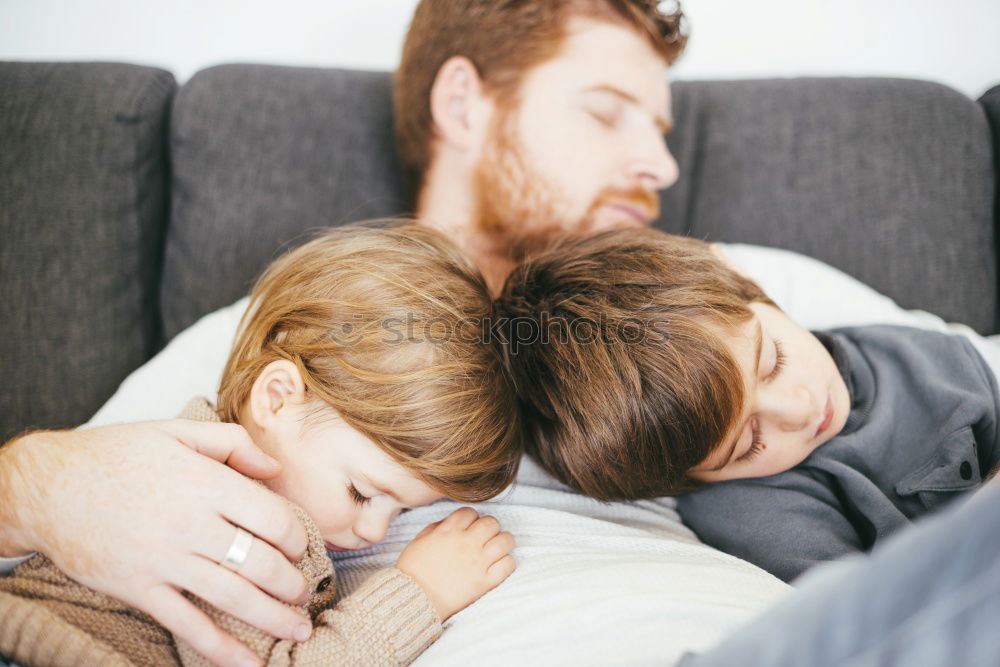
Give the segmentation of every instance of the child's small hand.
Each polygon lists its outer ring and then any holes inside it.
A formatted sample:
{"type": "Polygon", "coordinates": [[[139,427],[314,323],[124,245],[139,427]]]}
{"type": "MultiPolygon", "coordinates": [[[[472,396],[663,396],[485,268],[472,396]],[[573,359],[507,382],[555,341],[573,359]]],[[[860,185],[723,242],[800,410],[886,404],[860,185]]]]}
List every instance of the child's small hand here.
{"type": "Polygon", "coordinates": [[[507,532],[500,532],[499,522],[492,516],[479,517],[476,511],[469,507],[462,507],[441,521],[429,525],[402,551],[396,566],[416,581],[424,590],[435,607],[442,621],[464,608],[506,579],[515,570],[515,560],[509,552],[516,546],[513,536],[507,532]]]}

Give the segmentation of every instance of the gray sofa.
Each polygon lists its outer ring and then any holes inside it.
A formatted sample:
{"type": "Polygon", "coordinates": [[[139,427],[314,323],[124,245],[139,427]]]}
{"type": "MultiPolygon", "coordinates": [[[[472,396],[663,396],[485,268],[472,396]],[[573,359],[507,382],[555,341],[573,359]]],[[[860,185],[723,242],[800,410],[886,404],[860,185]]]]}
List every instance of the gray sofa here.
{"type": "MultiPolygon", "coordinates": [[[[0,63],[0,301],[0,440],[29,428],[71,427],[88,419],[127,374],[198,317],[238,298],[277,250],[299,243],[312,228],[407,212],[408,205],[392,144],[390,77],[385,73],[232,64],[204,70],[179,89],[170,72],[119,63],[0,63]]],[[[784,247],[814,256],[846,271],[908,307],[919,307],[989,334],[1000,329],[996,244],[1000,87],[975,101],[941,85],[910,80],[820,78],[812,79],[674,83],[676,131],[668,140],[681,166],[680,182],[663,194],[660,228],[704,238],[784,247]]]]}

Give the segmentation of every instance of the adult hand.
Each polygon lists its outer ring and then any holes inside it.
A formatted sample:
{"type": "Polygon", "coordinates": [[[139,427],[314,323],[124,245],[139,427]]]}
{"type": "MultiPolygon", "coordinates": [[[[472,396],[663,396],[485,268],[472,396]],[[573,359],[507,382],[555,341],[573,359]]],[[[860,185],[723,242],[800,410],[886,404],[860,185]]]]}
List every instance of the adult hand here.
{"type": "Polygon", "coordinates": [[[467,506],[455,511],[441,521],[428,525],[402,552],[397,562],[397,568],[411,577],[424,591],[435,607],[442,621],[461,610],[498,585],[514,571],[516,564],[510,552],[516,545],[511,533],[500,531],[500,523],[492,516],[479,517],[476,511],[467,506]]]}
{"type": "Polygon", "coordinates": [[[278,600],[299,604],[308,598],[305,580],[291,563],[305,554],[307,534],[286,503],[246,477],[268,478],[280,473],[280,465],[256,447],[244,429],[237,425],[174,420],[67,432],[39,432],[19,438],[0,450],[0,555],[13,556],[35,550],[45,554],[70,577],[145,612],[215,663],[227,666],[260,663],[250,650],[218,628],[180,592],[188,591],[223,610],[279,638],[305,640],[311,631],[311,622],[278,600]],[[236,525],[255,535],[247,561],[235,572],[221,566],[236,533],[236,525]]]}

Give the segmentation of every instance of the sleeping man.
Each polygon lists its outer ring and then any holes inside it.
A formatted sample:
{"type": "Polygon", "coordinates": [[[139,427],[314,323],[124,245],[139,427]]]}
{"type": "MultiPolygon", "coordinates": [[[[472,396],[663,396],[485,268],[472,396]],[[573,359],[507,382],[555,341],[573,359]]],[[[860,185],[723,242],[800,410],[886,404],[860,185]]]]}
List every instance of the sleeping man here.
{"type": "MultiPolygon", "coordinates": [[[[679,13],[661,14],[657,2],[642,0],[552,0],[542,3],[427,0],[419,4],[405,46],[396,82],[396,125],[400,155],[414,187],[414,210],[422,222],[445,231],[476,261],[494,289],[523,255],[562,231],[589,232],[647,224],[657,217],[657,192],[675,182],[679,170],[662,137],[671,124],[667,69],[684,47],[679,13]]],[[[226,600],[219,608],[277,637],[291,639],[302,618],[284,605],[307,595],[305,582],[291,563],[306,551],[306,534],[289,510],[239,473],[259,478],[273,478],[280,470],[248,439],[206,425],[172,421],[100,428],[83,432],[35,433],[17,439],[0,451],[0,556],[16,557],[40,550],[74,579],[143,610],[219,665],[242,664],[255,658],[182,597],[150,596],[151,591],[182,589],[205,599],[226,600]],[[236,525],[254,535],[250,562],[239,570],[241,586],[233,587],[220,564],[218,578],[193,576],[203,562],[191,554],[210,553],[222,561],[232,541],[233,524],[218,519],[230,505],[242,508],[236,525]]],[[[788,646],[806,631],[764,618],[759,641],[773,647],[788,646]]],[[[911,575],[910,593],[925,585],[928,597],[946,594],[931,586],[943,571],[933,559],[911,575]]],[[[894,593],[836,587],[839,601],[859,605],[875,595],[894,600],[894,593]]],[[[887,612],[879,621],[847,621],[861,631],[888,631],[904,620],[887,612]]],[[[817,634],[830,623],[820,612],[808,631],[817,634]]],[[[796,593],[802,605],[816,604],[818,594],[796,593]]],[[[935,630],[946,634],[954,623],[940,622],[935,630]]],[[[927,560],[944,555],[927,549],[927,560]]]]}

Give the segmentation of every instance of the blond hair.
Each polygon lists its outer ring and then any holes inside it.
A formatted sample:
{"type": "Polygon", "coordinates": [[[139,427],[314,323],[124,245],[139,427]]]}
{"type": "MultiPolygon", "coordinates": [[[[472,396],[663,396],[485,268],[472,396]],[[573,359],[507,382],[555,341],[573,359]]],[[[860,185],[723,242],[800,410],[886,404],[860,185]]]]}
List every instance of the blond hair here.
{"type": "MultiPolygon", "coordinates": [[[[423,226],[382,221],[332,229],[272,263],[255,286],[221,382],[217,409],[224,420],[236,422],[258,375],[272,361],[284,359],[296,364],[310,397],[321,407],[332,407],[345,422],[366,436],[406,469],[448,497],[472,503],[493,497],[513,481],[520,455],[519,421],[510,381],[503,370],[502,351],[482,334],[481,326],[490,319],[491,301],[484,279],[470,261],[444,235],[423,226]]],[[[306,419],[322,418],[322,408],[306,419]]]]}
{"type": "Polygon", "coordinates": [[[721,261],[705,242],[648,229],[630,229],[603,233],[556,247],[525,262],[509,276],[497,305],[497,315],[506,318],[510,369],[516,385],[526,430],[525,449],[553,476],[581,492],[600,500],[630,500],[685,493],[702,485],[688,473],[718,447],[731,430],[744,402],[743,375],[723,336],[751,318],[750,302],[771,303],[759,286],[721,261]]]}

